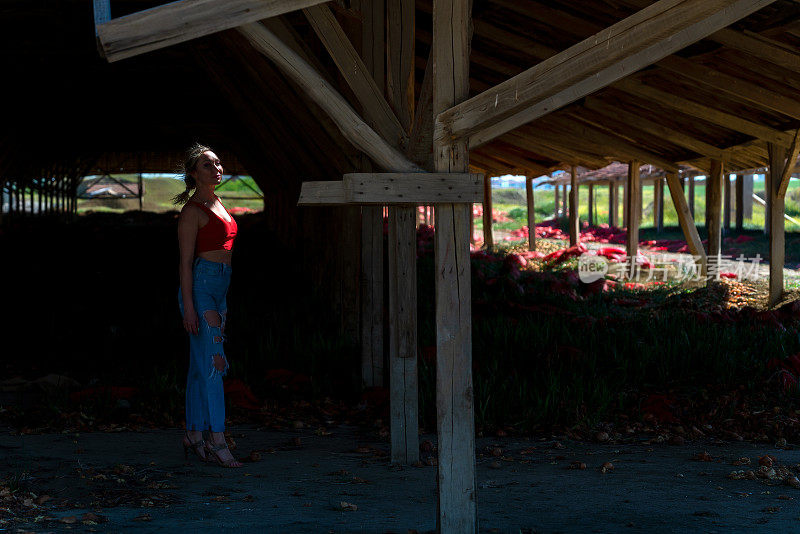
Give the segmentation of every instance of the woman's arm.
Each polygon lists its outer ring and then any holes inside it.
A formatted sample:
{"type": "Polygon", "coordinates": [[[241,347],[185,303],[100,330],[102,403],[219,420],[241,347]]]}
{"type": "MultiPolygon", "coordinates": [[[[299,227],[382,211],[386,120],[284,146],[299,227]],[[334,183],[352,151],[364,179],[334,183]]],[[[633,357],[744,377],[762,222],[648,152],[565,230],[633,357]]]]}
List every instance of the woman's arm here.
{"type": "Polygon", "coordinates": [[[187,204],[182,210],[178,222],[178,234],[180,255],[179,268],[180,283],[184,310],[184,318],[183,323],[186,331],[196,335],[199,330],[199,320],[193,302],[193,290],[192,283],[193,279],[192,268],[196,240],[199,224],[197,210],[187,204]]]}

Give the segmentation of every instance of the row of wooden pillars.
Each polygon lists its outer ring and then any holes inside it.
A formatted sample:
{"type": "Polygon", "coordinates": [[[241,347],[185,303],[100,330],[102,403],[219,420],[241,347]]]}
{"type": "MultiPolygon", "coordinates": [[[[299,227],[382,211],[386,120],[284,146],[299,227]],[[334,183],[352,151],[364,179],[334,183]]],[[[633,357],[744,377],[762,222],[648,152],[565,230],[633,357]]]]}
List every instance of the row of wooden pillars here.
{"type": "Polygon", "coordinates": [[[33,216],[52,215],[74,215],[77,211],[77,188],[81,178],[73,174],[66,174],[58,176],[24,180],[9,180],[4,183],[2,189],[2,200],[0,204],[0,220],[4,223],[12,223],[17,220],[33,216]]]}

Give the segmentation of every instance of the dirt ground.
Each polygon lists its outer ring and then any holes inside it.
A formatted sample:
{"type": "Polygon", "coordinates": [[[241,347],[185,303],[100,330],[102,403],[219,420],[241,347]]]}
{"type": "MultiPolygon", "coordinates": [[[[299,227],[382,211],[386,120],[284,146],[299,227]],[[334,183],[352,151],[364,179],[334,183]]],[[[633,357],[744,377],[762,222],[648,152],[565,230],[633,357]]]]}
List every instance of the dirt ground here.
{"type": "MultiPolygon", "coordinates": [[[[309,428],[282,432],[246,427],[232,429],[239,458],[254,459],[237,471],[199,462],[194,457],[184,462],[179,430],[110,433],[14,435],[7,429],[0,436],[0,462],[6,482],[12,478],[14,494],[0,497],[0,530],[44,532],[215,532],[221,529],[242,532],[430,532],[436,528],[436,468],[431,460],[416,468],[389,465],[388,442],[355,427],[332,427],[330,435],[309,428]],[[9,506],[26,496],[25,506],[9,506]]],[[[800,489],[762,479],[731,479],[732,472],[759,468],[759,457],[770,454],[777,465],[796,470],[800,452],[789,445],[780,449],[771,444],[695,442],[673,445],[638,438],[624,444],[575,442],[556,436],[536,439],[482,438],[477,441],[478,512],[480,532],[794,532],[800,530],[800,489]],[[751,465],[734,464],[747,457],[751,465]]],[[[435,445],[435,436],[420,436],[435,445]]]]}

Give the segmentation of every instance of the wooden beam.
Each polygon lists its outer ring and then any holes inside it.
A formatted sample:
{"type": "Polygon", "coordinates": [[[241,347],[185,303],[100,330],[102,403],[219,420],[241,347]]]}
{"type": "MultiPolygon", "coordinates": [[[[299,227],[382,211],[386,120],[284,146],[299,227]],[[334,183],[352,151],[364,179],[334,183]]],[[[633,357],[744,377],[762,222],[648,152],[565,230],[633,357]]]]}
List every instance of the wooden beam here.
{"type": "Polygon", "coordinates": [[[484,248],[489,251],[493,250],[494,245],[493,234],[493,207],[492,200],[491,175],[486,174],[483,179],[483,197],[482,201],[483,213],[483,222],[484,248]]]}
{"type": "Polygon", "coordinates": [[[293,81],[332,118],[346,138],[375,161],[382,168],[395,172],[419,172],[421,169],[369,127],[338,92],[304,60],[275,36],[272,32],[259,23],[250,23],[237,28],[253,45],[259,51],[271,59],[287,77],[293,81]]]}
{"type": "Polygon", "coordinates": [[[576,115],[570,115],[569,118],[560,116],[557,123],[574,136],[580,139],[585,140],[607,147],[608,154],[623,157],[634,157],[643,162],[652,164],[669,172],[679,172],[679,167],[674,163],[666,160],[659,155],[642,148],[635,143],[627,140],[612,131],[603,129],[601,125],[595,124],[576,115]]]}
{"type": "Polygon", "coordinates": [[[731,227],[731,182],[729,173],[725,172],[724,174],[723,183],[724,187],[723,202],[723,220],[722,225],[723,231],[726,235],[730,231],[731,227]]]}
{"type": "Polygon", "coordinates": [[[587,217],[588,223],[590,227],[595,226],[595,222],[594,197],[594,184],[589,183],[588,188],[588,213],[587,217]]]}
{"type": "Polygon", "coordinates": [[[317,5],[302,10],[306,17],[334,61],[362,108],[364,116],[374,127],[393,147],[405,147],[408,142],[408,135],[384,97],[382,90],[371,76],[367,67],[334,16],[329,7],[325,5],[317,5]]]}
{"type": "Polygon", "coordinates": [[[426,66],[416,105],[412,129],[407,153],[412,160],[424,168],[432,171],[433,161],[433,123],[432,100],[433,95],[432,86],[433,75],[432,62],[429,57],[426,66]]]}
{"type": "Polygon", "coordinates": [[[791,146],[789,149],[786,162],[779,176],[779,180],[777,186],[777,195],[785,199],[785,197],[791,177],[794,170],[797,159],[800,152],[800,127],[795,133],[791,146]]]}
{"type": "Polygon", "coordinates": [[[344,202],[360,204],[428,204],[446,202],[481,202],[483,198],[483,176],[479,174],[461,173],[350,173],[343,176],[344,202]]]}
{"type": "MultiPolygon", "coordinates": [[[[476,497],[477,493],[475,455],[474,398],[472,378],[472,329],[469,221],[472,215],[469,204],[438,204],[436,208],[435,257],[436,289],[436,328],[437,350],[436,380],[437,424],[439,454],[438,465],[438,530],[442,533],[478,533],[476,497]]],[[[471,15],[471,0],[434,0],[432,60],[434,66],[433,109],[436,114],[466,99],[469,93],[469,58],[471,15]]],[[[467,142],[434,143],[434,164],[436,172],[465,172],[469,164],[467,142]]]]}
{"type": "Polygon", "coordinates": [[[718,262],[721,255],[722,233],[723,184],[723,163],[718,160],[711,160],[711,171],[706,179],[706,196],[707,200],[706,207],[706,216],[708,235],[708,257],[716,257],[718,262]]]}
{"type": "Polygon", "coordinates": [[[221,31],[322,3],[322,0],[179,0],[108,21],[98,26],[97,31],[106,59],[112,62],[194,39],[221,31]]]}
{"type": "Polygon", "coordinates": [[[583,106],[600,114],[612,125],[627,129],[631,128],[652,135],[681,147],[686,148],[704,156],[720,159],[725,157],[725,150],[704,142],[682,132],[674,130],[662,124],[648,119],[640,114],[627,111],[619,107],[608,104],[596,98],[588,98],[583,106]]]}
{"type": "Polygon", "coordinates": [[[764,80],[761,84],[755,83],[717,71],[712,68],[678,56],[671,56],[659,62],[659,67],[670,71],[675,74],[710,87],[717,91],[748,102],[768,111],[773,111],[800,120],[800,102],[796,99],[787,97],[768,89],[764,80]]]}
{"type": "Polygon", "coordinates": [[[415,56],[415,9],[414,0],[388,0],[386,4],[387,23],[386,28],[387,35],[386,64],[387,79],[386,90],[393,108],[402,125],[403,130],[410,133],[414,117],[415,91],[414,60],[415,56]]]}
{"type": "Polygon", "coordinates": [[[671,93],[666,92],[630,79],[626,79],[614,84],[614,88],[642,97],[656,103],[725,128],[786,147],[790,146],[792,137],[784,132],[744,119],[736,115],[726,113],[671,93]]]}
{"type": "Polygon", "coordinates": [[[581,42],[498,85],[438,115],[436,119],[435,139],[448,140],[470,137],[478,133],[482,143],[531,121],[602,88],[687,46],[771,3],[773,0],[660,0],[581,42]]]}
{"type": "Polygon", "coordinates": [[[705,276],[706,272],[707,257],[701,240],[694,220],[681,187],[681,181],[677,173],[673,173],[667,172],[666,179],[672,201],[678,216],[679,222],[690,252],[697,260],[701,276],[705,276]]]}
{"type": "Polygon", "coordinates": [[[785,225],[784,221],[785,209],[785,197],[778,194],[780,189],[780,179],[786,164],[786,150],[773,144],[769,144],[768,148],[770,164],[769,172],[770,178],[767,182],[765,194],[769,199],[766,217],[769,221],[769,283],[768,306],[775,306],[782,299],[784,292],[785,241],[785,225]]]}
{"type": "Polygon", "coordinates": [[[631,269],[634,273],[634,267],[638,253],[639,223],[639,219],[641,214],[641,199],[638,193],[640,186],[640,163],[634,160],[629,162],[628,166],[627,189],[625,212],[627,221],[626,246],[626,252],[631,262],[631,269]]]}
{"type": "Polygon", "coordinates": [[[569,206],[569,234],[570,246],[574,246],[578,244],[580,236],[579,201],[579,193],[576,167],[574,165],[570,167],[570,183],[569,206]]]}
{"type": "Polygon", "coordinates": [[[750,35],[730,29],[723,29],[711,35],[710,39],[727,47],[736,49],[795,72],[800,72],[800,55],[792,52],[786,49],[761,39],[754,35],[750,35]]]}
{"type": "Polygon", "coordinates": [[[736,206],[735,213],[735,226],[737,231],[743,230],[744,214],[744,174],[740,173],[736,174],[735,189],[735,202],[736,206]]]}
{"type": "Polygon", "coordinates": [[[297,206],[309,206],[342,205],[346,203],[344,193],[343,181],[306,181],[302,183],[300,195],[297,206]]]}
{"type": "Polygon", "coordinates": [[[654,226],[657,233],[661,233],[663,230],[663,211],[664,203],[663,190],[664,180],[660,177],[655,179],[653,183],[654,191],[653,213],[654,219],[654,226]]]}
{"type": "Polygon", "coordinates": [[[527,219],[529,236],[528,243],[530,251],[536,251],[536,238],[535,207],[535,199],[532,181],[534,176],[526,175],[525,180],[526,188],[527,219]]]}

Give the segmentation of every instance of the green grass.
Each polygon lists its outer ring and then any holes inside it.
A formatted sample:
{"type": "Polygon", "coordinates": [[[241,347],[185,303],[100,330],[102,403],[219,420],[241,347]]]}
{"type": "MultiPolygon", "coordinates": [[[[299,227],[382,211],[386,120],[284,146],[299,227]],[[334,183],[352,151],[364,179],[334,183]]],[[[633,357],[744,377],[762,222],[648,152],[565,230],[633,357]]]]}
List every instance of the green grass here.
{"type": "MultiPolygon", "coordinates": [[[[172,198],[184,190],[184,183],[180,180],[164,177],[144,179],[143,211],[162,212],[181,209],[172,203],[172,198]]],[[[216,191],[218,195],[229,210],[234,207],[244,207],[259,211],[263,210],[263,199],[239,199],[230,197],[239,197],[256,196],[256,193],[251,190],[248,185],[260,192],[260,189],[251,177],[239,177],[234,181],[229,181],[216,191]]],[[[88,211],[120,213],[126,211],[139,209],[139,198],[129,198],[127,199],[78,199],[78,212],[83,213],[88,211]]],[[[133,175],[115,176],[121,183],[137,185],[137,177],[133,175]]],[[[86,180],[83,184],[88,184],[90,180],[86,180]]]]}
{"type": "MultiPolygon", "coordinates": [[[[492,191],[493,209],[507,212],[520,207],[519,216],[514,223],[497,223],[492,227],[499,230],[515,229],[527,223],[527,209],[524,189],[498,188],[492,191]]],[[[554,212],[554,190],[538,188],[535,191],[535,217],[537,221],[552,219],[554,212]]],[[[608,223],[608,209],[609,201],[608,186],[595,186],[594,190],[595,204],[595,220],[597,224],[608,223]]],[[[654,188],[651,184],[643,187],[643,207],[641,228],[655,227],[653,208],[654,188]]],[[[800,217],[800,181],[793,179],[786,197],[786,214],[795,218],[800,217]]],[[[695,187],[695,219],[700,227],[705,225],[705,185],[701,183],[695,187]]],[[[664,189],[664,225],[677,227],[679,223],[668,189],[664,189]]],[[[743,221],[746,229],[763,229],[765,213],[764,207],[753,201],[753,219],[743,221]]],[[[582,220],[588,220],[588,186],[580,186],[579,191],[579,215],[582,220]]],[[[623,201],[622,188],[620,188],[618,212],[622,225],[623,201]]],[[[786,220],[786,231],[800,231],[800,227],[786,220]]],[[[764,183],[755,183],[756,194],[764,199],[764,191],[757,188],[764,183]]],[[[482,217],[475,220],[476,228],[482,228],[482,217]]],[[[735,218],[732,212],[732,223],[735,218]]]]}

